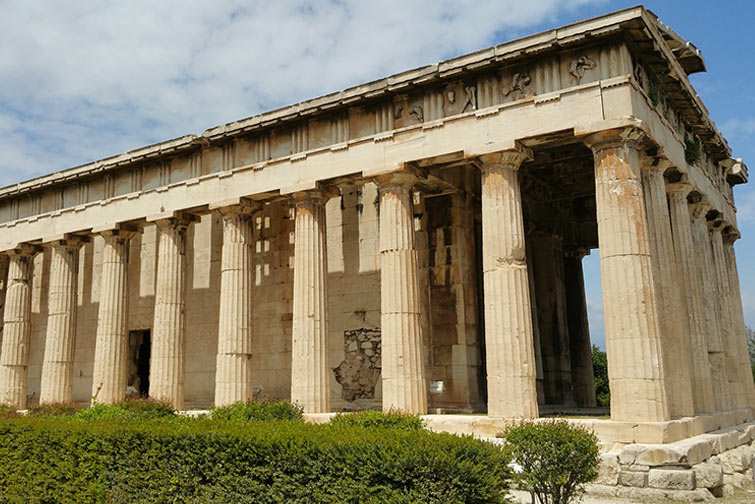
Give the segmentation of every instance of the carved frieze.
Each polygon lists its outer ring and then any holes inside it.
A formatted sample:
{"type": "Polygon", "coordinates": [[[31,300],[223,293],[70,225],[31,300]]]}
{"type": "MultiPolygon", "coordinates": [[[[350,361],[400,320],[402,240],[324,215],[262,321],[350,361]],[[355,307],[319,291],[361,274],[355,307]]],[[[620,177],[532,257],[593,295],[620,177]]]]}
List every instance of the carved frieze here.
{"type": "Polygon", "coordinates": [[[477,110],[478,106],[477,95],[477,86],[474,84],[466,84],[461,81],[450,82],[446,87],[443,94],[444,102],[444,115],[449,116],[472,111],[477,110]]]}
{"type": "Polygon", "coordinates": [[[594,69],[597,67],[597,63],[589,57],[585,55],[580,55],[574,57],[571,62],[569,73],[576,78],[578,84],[580,83],[585,74],[586,71],[594,69]]]}
{"type": "Polygon", "coordinates": [[[530,73],[526,71],[522,71],[513,74],[507,82],[507,76],[502,79],[501,93],[503,101],[510,100],[518,100],[533,95],[534,93],[531,87],[532,79],[530,73]]]}

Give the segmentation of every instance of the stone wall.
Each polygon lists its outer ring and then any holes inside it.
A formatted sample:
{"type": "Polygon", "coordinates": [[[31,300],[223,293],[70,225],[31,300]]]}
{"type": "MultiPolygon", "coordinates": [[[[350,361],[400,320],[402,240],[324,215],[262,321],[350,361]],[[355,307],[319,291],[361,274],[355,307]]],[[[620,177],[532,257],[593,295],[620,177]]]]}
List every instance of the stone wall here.
{"type": "Polygon", "coordinates": [[[755,423],[751,422],[697,436],[673,443],[660,445],[644,444],[632,444],[617,448],[601,455],[602,460],[599,477],[595,485],[589,487],[589,493],[630,498],[662,497],[683,500],[704,500],[731,495],[737,488],[753,488],[753,460],[755,456],[755,423]]]}

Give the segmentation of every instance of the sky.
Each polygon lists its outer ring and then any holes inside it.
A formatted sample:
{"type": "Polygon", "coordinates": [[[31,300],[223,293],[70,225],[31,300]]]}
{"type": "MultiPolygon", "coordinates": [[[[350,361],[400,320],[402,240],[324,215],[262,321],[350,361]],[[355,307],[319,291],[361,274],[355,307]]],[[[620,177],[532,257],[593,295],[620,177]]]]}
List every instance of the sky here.
{"type": "MultiPolygon", "coordinates": [[[[636,5],[632,2],[612,0],[323,0],[314,1],[164,0],[105,1],[101,0],[0,0],[0,187],[182,135],[201,132],[207,128],[562,25],[636,5]]],[[[750,30],[755,14],[755,1],[653,0],[645,3],[660,19],[702,50],[709,72],[690,76],[693,84],[732,148],[734,156],[750,162],[755,173],[755,51],[750,30]]],[[[737,186],[735,190],[741,239],[736,244],[746,321],[755,328],[755,231],[755,187],[737,186]]],[[[593,342],[604,345],[597,250],[584,261],[593,342]]]]}

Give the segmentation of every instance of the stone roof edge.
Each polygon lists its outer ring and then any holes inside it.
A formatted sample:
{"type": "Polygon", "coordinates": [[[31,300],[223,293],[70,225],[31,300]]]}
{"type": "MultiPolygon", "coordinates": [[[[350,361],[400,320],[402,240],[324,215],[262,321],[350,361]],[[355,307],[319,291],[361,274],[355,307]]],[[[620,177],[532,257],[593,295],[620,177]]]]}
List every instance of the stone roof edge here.
{"type": "MultiPolygon", "coordinates": [[[[0,188],[0,198],[100,172],[152,158],[157,158],[171,152],[186,150],[209,141],[259,128],[263,128],[280,121],[307,115],[396,91],[414,84],[419,84],[438,78],[443,78],[464,71],[542,51],[571,41],[582,40],[586,35],[597,35],[613,31],[617,25],[637,19],[643,20],[646,25],[658,27],[659,20],[656,15],[641,6],[635,6],[510,41],[433,64],[398,73],[387,77],[253,116],[208,129],[200,135],[191,134],[146,146],[137,149],[0,188]]],[[[710,119],[706,109],[692,87],[675,57],[659,33],[655,35],[660,47],[664,47],[671,58],[685,86],[703,116],[728,150],[728,145],[710,119]]],[[[665,24],[661,30],[668,30],[665,24]]]]}

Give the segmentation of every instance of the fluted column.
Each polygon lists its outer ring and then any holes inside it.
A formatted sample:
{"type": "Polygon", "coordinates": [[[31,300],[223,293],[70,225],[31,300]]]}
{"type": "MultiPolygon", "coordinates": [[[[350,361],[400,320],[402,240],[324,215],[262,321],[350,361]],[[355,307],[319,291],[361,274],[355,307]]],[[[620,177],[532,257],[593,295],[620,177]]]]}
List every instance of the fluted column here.
{"type": "Polygon", "coordinates": [[[668,200],[665,187],[664,170],[670,165],[663,159],[657,160],[658,164],[653,164],[653,158],[644,158],[642,165],[642,181],[647,217],[651,257],[660,317],[659,321],[670,413],[672,417],[693,416],[695,411],[689,362],[686,357],[689,353],[688,335],[689,331],[687,318],[684,314],[674,256],[668,200]],[[679,355],[686,356],[680,360],[679,355]]]}
{"type": "Polygon", "coordinates": [[[749,366],[745,369],[741,368],[740,353],[743,349],[747,353],[747,347],[742,348],[735,336],[735,330],[730,303],[730,296],[731,288],[729,283],[730,279],[726,267],[726,258],[723,245],[721,219],[709,222],[709,226],[712,249],[712,257],[716,282],[714,287],[715,297],[718,307],[720,335],[726,363],[727,379],[732,402],[731,406],[736,409],[748,407],[744,386],[745,380],[752,376],[752,372],[749,366]]]}
{"type": "Polygon", "coordinates": [[[564,274],[563,238],[551,231],[537,233],[531,239],[535,281],[537,309],[537,322],[543,371],[543,384],[546,403],[570,406],[575,406],[570,367],[571,363],[564,274]]]}
{"type": "Polygon", "coordinates": [[[427,410],[427,388],[424,365],[420,319],[419,282],[417,270],[417,258],[412,201],[412,185],[415,179],[410,174],[398,174],[378,179],[380,204],[379,238],[381,290],[381,335],[382,347],[381,362],[383,411],[398,410],[415,414],[425,414],[427,410]]]}
{"type": "Polygon", "coordinates": [[[253,266],[254,240],[253,236],[254,226],[253,215],[260,207],[252,202],[219,208],[223,218],[223,239],[221,265],[218,342],[218,348],[216,360],[215,406],[225,406],[239,401],[246,402],[253,400],[253,372],[252,363],[253,307],[254,273],[253,266]]]}
{"type": "Polygon", "coordinates": [[[727,411],[733,408],[731,391],[728,385],[726,362],[719,324],[719,307],[716,298],[716,277],[713,264],[711,240],[709,235],[706,216],[711,207],[705,200],[690,205],[693,227],[694,247],[698,268],[698,280],[701,286],[702,296],[703,320],[710,366],[714,398],[717,411],[727,411]]]}
{"type": "Polygon", "coordinates": [[[598,232],[608,366],[611,394],[611,419],[626,421],[664,421],[670,418],[659,326],[656,290],[652,266],[644,191],[642,187],[638,149],[639,133],[630,129],[597,132],[586,139],[594,154],[598,232]]]}
{"type": "Polygon", "coordinates": [[[136,234],[133,229],[117,228],[100,233],[104,240],[101,271],[99,309],[96,335],[92,390],[92,402],[108,404],[124,401],[127,383],[128,313],[128,271],[130,238],[136,234]]]}
{"type": "Polygon", "coordinates": [[[320,190],[294,193],[295,209],[294,280],[292,345],[292,370],[291,401],[303,406],[305,413],[325,413],[330,411],[330,378],[332,372],[329,365],[328,332],[328,311],[326,231],[326,220],[325,203],[328,196],[320,190]]]}
{"type": "Polygon", "coordinates": [[[592,353],[583,270],[582,259],[589,252],[584,249],[577,249],[566,252],[564,259],[564,270],[566,294],[566,304],[571,362],[570,366],[574,391],[574,398],[577,406],[584,408],[593,408],[597,406],[593,368],[592,353]]]}
{"type": "Polygon", "coordinates": [[[673,240],[674,259],[679,286],[683,294],[681,297],[683,313],[687,319],[686,325],[689,329],[687,354],[691,378],[694,407],[696,413],[711,413],[716,410],[708,351],[703,304],[703,290],[702,279],[698,270],[697,249],[694,242],[692,224],[687,197],[692,189],[691,185],[679,182],[666,186],[669,202],[673,240]]]}
{"type": "Polygon", "coordinates": [[[18,409],[25,409],[27,405],[27,384],[31,327],[31,293],[34,255],[39,252],[39,247],[28,245],[21,245],[7,253],[10,257],[9,262],[5,304],[2,347],[0,351],[0,403],[18,409]]]}
{"type": "Polygon", "coordinates": [[[175,409],[182,410],[184,405],[185,357],[185,346],[186,232],[194,217],[189,214],[155,220],[158,227],[158,250],[152,344],[150,363],[150,382],[149,397],[171,403],[175,409]]]}
{"type": "Polygon", "coordinates": [[[40,394],[40,403],[44,404],[65,402],[70,402],[72,398],[73,380],[73,369],[76,328],[79,250],[82,244],[89,239],[74,236],[52,242],[48,302],[48,314],[44,356],[42,366],[40,394]]]}
{"type": "Polygon", "coordinates": [[[2,342],[4,309],[5,303],[6,291],[8,283],[8,278],[9,256],[3,253],[0,253],[0,343],[2,342]]]}
{"type": "Polygon", "coordinates": [[[747,338],[740,287],[734,243],[739,236],[738,232],[731,230],[724,236],[724,247],[726,262],[726,270],[729,275],[729,287],[728,303],[731,309],[734,335],[733,337],[740,357],[741,374],[744,378],[742,387],[747,406],[755,413],[755,384],[751,373],[747,373],[751,368],[748,349],[747,338]]]}
{"type": "Polygon", "coordinates": [[[533,331],[521,196],[518,175],[520,164],[532,154],[522,148],[482,157],[482,195],[483,275],[486,354],[487,360],[488,416],[500,418],[534,418],[538,416],[536,381],[536,363],[534,349],[533,331]]]}
{"type": "MultiPolygon", "coordinates": [[[[538,405],[546,404],[545,396],[544,374],[541,343],[541,339],[538,322],[538,313],[535,282],[532,253],[532,247],[526,245],[526,261],[528,273],[528,286],[530,298],[531,312],[531,318],[533,326],[533,337],[536,368],[536,385],[538,405]]],[[[525,240],[526,244],[529,239],[529,232],[525,229],[525,233],[528,235],[525,240]]]]}

